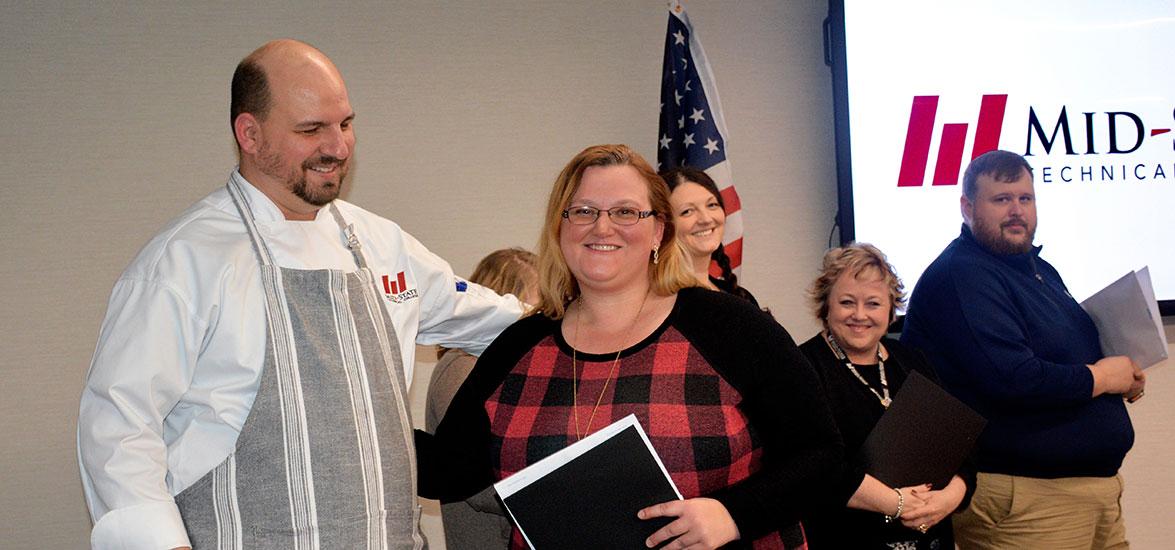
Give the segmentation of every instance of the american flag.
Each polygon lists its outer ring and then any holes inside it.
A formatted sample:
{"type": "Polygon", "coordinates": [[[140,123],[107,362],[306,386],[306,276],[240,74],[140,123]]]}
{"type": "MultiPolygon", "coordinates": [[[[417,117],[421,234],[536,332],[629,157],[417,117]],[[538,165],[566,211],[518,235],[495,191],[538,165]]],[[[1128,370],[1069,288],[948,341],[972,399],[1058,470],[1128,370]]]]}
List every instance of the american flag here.
{"type": "MultiPolygon", "coordinates": [[[[743,228],[740,199],[734,187],[726,152],[726,130],[714,78],[704,52],[680,1],[669,1],[669,18],[664,53],[657,161],[659,170],[684,165],[703,170],[714,180],[721,192],[727,215],[723,241],[725,250],[737,275],[741,272],[743,236],[743,228]]],[[[720,275],[716,265],[711,265],[711,274],[720,275]]]]}

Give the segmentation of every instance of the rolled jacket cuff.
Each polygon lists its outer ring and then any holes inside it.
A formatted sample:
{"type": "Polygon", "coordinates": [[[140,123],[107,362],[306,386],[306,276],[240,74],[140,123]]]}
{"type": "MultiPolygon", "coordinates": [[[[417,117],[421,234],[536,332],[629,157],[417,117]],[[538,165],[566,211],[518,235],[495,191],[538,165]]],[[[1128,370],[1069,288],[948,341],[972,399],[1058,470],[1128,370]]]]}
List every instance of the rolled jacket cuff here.
{"type": "Polygon", "coordinates": [[[96,521],[91,534],[91,545],[94,550],[116,549],[124,550],[156,550],[190,546],[190,542],[181,515],[174,501],[166,502],[151,502],[109,511],[96,521]]]}

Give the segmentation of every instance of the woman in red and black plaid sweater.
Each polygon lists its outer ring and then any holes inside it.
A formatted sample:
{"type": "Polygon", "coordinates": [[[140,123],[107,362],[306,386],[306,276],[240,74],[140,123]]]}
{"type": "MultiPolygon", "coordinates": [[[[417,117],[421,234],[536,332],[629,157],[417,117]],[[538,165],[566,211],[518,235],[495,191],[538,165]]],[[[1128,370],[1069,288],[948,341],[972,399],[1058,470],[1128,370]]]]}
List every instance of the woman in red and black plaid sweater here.
{"type": "MultiPolygon", "coordinates": [[[[590,147],[575,157],[558,177],[549,202],[539,252],[541,298],[534,313],[506,330],[482,355],[433,437],[417,433],[421,495],[446,501],[463,499],[629,414],[636,415],[684,499],[641,509],[640,519],[668,518],[669,523],[649,536],[647,545],[669,548],[715,548],[734,542],[736,547],[779,548],[802,546],[804,542],[783,540],[817,493],[827,487],[843,467],[841,443],[816,375],[784,328],[745,300],[699,288],[674,237],[667,187],[643,158],[622,144],[590,147]]],[[[516,531],[513,546],[524,546],[516,531]]]]}

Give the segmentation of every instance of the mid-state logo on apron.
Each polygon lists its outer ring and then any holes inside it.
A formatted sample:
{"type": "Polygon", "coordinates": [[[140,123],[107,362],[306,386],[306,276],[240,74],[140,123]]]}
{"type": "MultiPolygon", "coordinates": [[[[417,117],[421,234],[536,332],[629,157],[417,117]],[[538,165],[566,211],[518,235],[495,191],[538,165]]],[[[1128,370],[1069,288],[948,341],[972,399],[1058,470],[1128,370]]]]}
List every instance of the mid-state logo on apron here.
{"type": "Polygon", "coordinates": [[[406,282],[404,271],[400,271],[393,280],[389,274],[382,275],[382,282],[385,293],[388,299],[395,303],[402,303],[410,299],[417,298],[418,293],[416,288],[408,288],[406,282]]]}

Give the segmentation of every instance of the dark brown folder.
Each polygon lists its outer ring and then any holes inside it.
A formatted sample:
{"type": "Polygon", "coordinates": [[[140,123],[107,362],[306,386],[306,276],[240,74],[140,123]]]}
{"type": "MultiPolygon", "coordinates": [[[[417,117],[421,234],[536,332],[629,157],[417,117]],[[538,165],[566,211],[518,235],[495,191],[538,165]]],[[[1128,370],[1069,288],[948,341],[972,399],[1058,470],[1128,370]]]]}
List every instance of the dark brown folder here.
{"type": "Polygon", "coordinates": [[[861,450],[868,473],[892,488],[931,483],[936,490],[944,487],[958,470],[972,450],[986,422],[982,416],[918,372],[912,371],[889,407],[868,436],[861,450]]]}

